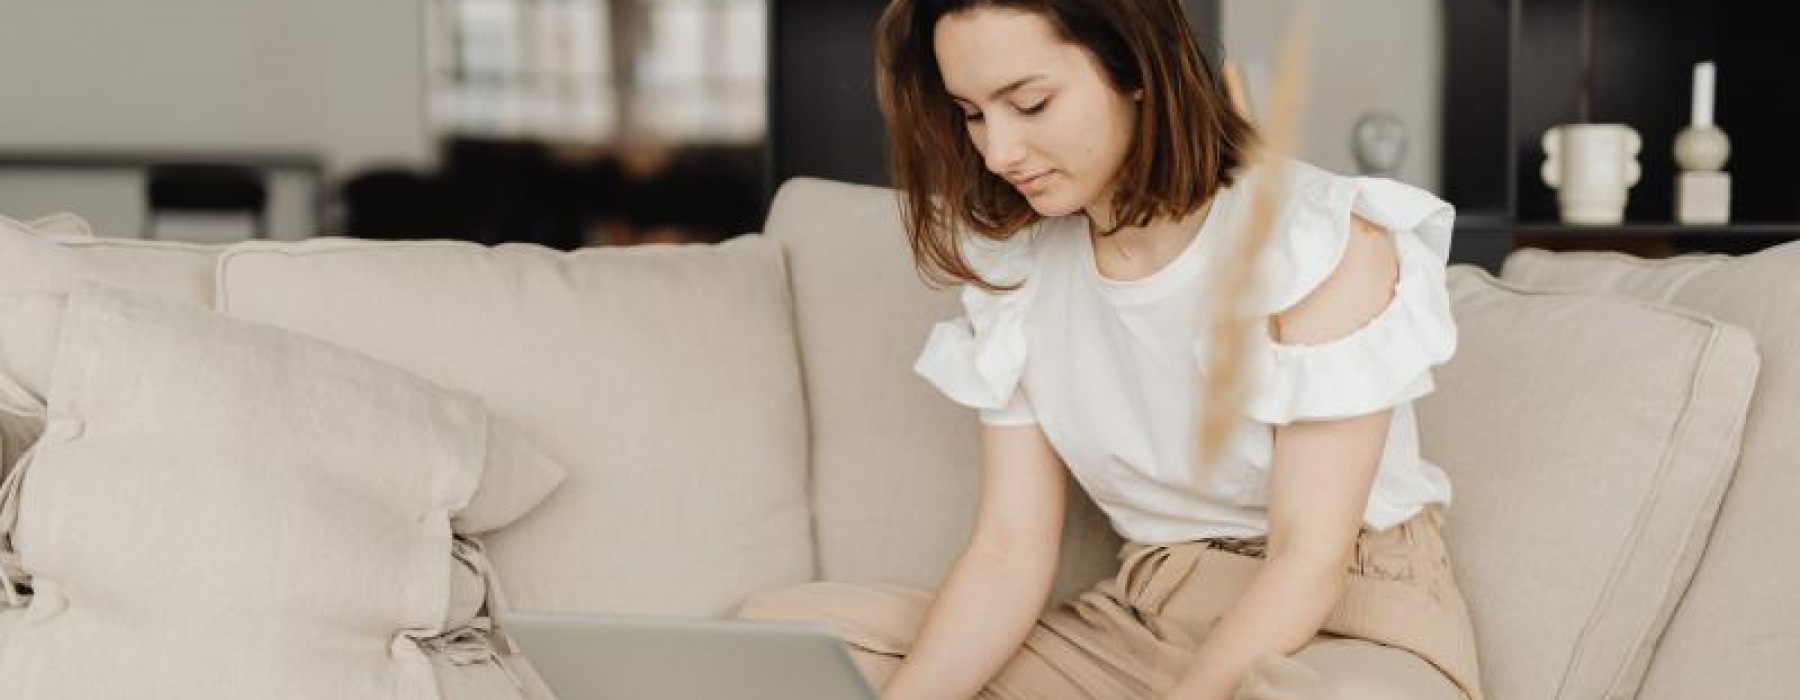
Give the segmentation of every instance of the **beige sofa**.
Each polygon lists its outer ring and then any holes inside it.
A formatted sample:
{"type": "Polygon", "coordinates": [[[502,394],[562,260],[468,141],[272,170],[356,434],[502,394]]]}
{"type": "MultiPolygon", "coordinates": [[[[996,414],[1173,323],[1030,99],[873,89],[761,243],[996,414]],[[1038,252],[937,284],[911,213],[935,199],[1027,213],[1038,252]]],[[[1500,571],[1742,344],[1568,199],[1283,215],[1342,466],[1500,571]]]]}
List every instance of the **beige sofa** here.
{"type": "MultiPolygon", "coordinates": [[[[911,268],[891,191],[804,179],[782,188],[763,233],[715,246],[556,253],[533,247],[325,240],[209,247],[93,238],[76,218],[60,217],[22,227],[57,243],[54,259],[0,259],[0,294],[47,283],[43,269],[166,297],[327,340],[482,398],[491,412],[516,424],[569,471],[563,485],[525,518],[484,538],[512,608],[545,611],[726,616],[750,593],[826,579],[933,586],[959,551],[972,520],[978,483],[976,421],[909,372],[929,325],[958,312],[953,292],[925,289],[911,268]]],[[[1618,698],[1792,698],[1800,694],[1800,564],[1786,540],[1800,524],[1800,344],[1800,243],[1748,257],[1652,262],[1602,255],[1519,253],[1509,262],[1504,283],[1468,267],[1450,275],[1462,344],[1418,410],[1424,454],[1450,471],[1458,489],[1447,530],[1477,623],[1487,692],[1495,700],[1618,698]]],[[[1112,573],[1117,543],[1099,513],[1077,495],[1065,539],[1059,597],[1112,573]]],[[[0,611],[0,655],[24,612],[0,611]]],[[[504,697],[451,686],[446,697],[504,697]]]]}

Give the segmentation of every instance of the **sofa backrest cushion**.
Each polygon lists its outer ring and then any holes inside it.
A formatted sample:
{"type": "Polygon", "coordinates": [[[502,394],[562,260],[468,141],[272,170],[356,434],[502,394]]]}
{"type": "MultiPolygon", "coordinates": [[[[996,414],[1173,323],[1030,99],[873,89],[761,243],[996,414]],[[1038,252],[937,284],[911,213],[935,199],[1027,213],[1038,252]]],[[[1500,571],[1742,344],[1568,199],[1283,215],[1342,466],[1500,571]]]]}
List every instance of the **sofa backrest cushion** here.
{"type": "Polygon", "coordinates": [[[1647,259],[1612,251],[1586,251],[1559,253],[1533,248],[1525,248],[1510,254],[1504,263],[1500,278],[1509,282],[1538,289],[1588,293],[1613,293],[1661,303],[1671,303],[1684,285],[1691,281],[1711,274],[1732,260],[1732,256],[1720,254],[1692,254],[1660,259],[1647,259]]]}
{"type": "Polygon", "coordinates": [[[132,291],[145,292],[207,308],[212,305],[214,263],[222,247],[184,243],[102,238],[76,234],[86,225],[73,215],[57,215],[26,224],[0,216],[0,292],[33,291],[68,292],[73,281],[86,279],[132,291]]]}
{"type": "Polygon", "coordinates": [[[1449,471],[1456,490],[1445,531],[1476,626],[1485,686],[1493,700],[1632,697],[1668,617],[1688,584],[1734,465],[1759,363],[1752,337],[1739,328],[1679,310],[1621,297],[1525,291],[1502,283],[1476,268],[1456,266],[1448,279],[1461,340],[1456,357],[1439,372],[1437,391],[1418,404],[1422,454],[1449,471]]]}
{"type": "Polygon", "coordinates": [[[44,216],[25,223],[26,226],[43,235],[68,239],[94,239],[96,236],[90,224],[80,216],[65,211],[44,216]]]}
{"type": "MultiPolygon", "coordinates": [[[[790,269],[812,435],[813,489],[822,579],[837,581],[892,582],[933,588],[967,543],[980,489],[979,426],[974,413],[947,400],[911,370],[933,323],[961,312],[952,290],[931,291],[914,271],[893,190],[799,178],[783,185],[775,201],[764,233],[784,244],[790,269]]],[[[1073,488],[1055,599],[1079,590],[1116,570],[1117,538],[1086,496],[1073,488]]]]}
{"type": "Polygon", "coordinates": [[[233,316],[271,323],[351,347],[484,399],[492,413],[518,426],[570,471],[563,485],[537,510],[486,539],[501,582],[515,608],[546,612],[723,615],[754,591],[811,580],[814,570],[805,484],[805,423],[787,292],[779,247],[752,235],[722,245],[560,252],[529,245],[480,246],[453,242],[372,242],[322,238],[297,244],[257,242],[236,245],[219,261],[219,308],[233,316]]]}
{"type": "Polygon", "coordinates": [[[1520,251],[1508,259],[1503,275],[1521,285],[1668,298],[1669,303],[1748,329],[1756,338],[1763,364],[1746,426],[1739,464],[1698,572],[1661,642],[1640,699],[1651,700],[1720,697],[1766,700],[1794,697],[1800,683],[1800,560],[1785,540],[1800,530],[1800,391],[1800,253],[1800,242],[1791,242],[1745,256],[1692,255],[1665,260],[1644,260],[1616,254],[1520,251]],[[1623,279],[1644,280],[1638,285],[1614,284],[1623,279]]]}

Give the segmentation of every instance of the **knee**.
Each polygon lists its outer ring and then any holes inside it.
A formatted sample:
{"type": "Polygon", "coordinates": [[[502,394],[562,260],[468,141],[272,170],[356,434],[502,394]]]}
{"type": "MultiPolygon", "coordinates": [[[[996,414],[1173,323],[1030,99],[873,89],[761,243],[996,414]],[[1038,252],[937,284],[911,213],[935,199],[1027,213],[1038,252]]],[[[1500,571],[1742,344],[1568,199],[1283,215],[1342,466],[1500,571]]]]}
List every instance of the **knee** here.
{"type": "Polygon", "coordinates": [[[1234,700],[1447,700],[1463,698],[1462,694],[1446,676],[1410,652],[1363,641],[1340,640],[1312,644],[1293,656],[1271,654],[1260,658],[1247,672],[1234,700]]]}

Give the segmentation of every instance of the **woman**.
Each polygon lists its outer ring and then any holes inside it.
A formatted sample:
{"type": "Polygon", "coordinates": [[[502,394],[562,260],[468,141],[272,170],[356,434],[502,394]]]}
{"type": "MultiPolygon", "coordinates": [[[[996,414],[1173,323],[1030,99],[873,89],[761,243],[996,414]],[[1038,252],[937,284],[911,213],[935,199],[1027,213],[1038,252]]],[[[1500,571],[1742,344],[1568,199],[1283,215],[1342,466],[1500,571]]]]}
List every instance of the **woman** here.
{"type": "Polygon", "coordinates": [[[977,409],[983,425],[984,490],[973,538],[933,598],[888,587],[810,586],[751,599],[745,617],[825,619],[846,632],[865,672],[888,698],[1473,698],[1480,699],[1473,635],[1438,529],[1451,492],[1444,472],[1419,457],[1412,401],[1432,390],[1430,368],[1449,359],[1456,344],[1444,280],[1452,210],[1424,192],[1391,181],[1340,177],[1297,163],[1279,163],[1289,185],[1255,293],[1259,319],[1249,369],[1253,387],[1222,456],[1198,465],[1195,432],[1203,414],[1206,274],[1220,235],[1247,217],[1250,184],[1274,169],[1247,167],[1253,130],[1225,104],[1176,0],[893,0],[878,27],[878,75],[910,240],[923,273],[962,284],[966,315],[935,328],[915,369],[952,399],[977,409]],[[1119,576],[1040,617],[1056,570],[1066,482],[1072,475],[1126,540],[1119,576]]]}

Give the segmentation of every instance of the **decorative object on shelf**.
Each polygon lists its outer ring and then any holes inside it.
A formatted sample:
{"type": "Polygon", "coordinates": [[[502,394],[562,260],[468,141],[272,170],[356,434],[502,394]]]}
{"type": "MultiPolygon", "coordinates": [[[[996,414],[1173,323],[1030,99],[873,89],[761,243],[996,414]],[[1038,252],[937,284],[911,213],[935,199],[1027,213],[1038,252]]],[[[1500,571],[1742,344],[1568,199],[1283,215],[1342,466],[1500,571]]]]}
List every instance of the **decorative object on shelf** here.
{"type": "Polygon", "coordinates": [[[1540,173],[1546,184],[1556,190],[1562,222],[1583,225],[1614,225],[1622,223],[1629,190],[1641,178],[1641,167],[1637,159],[1643,142],[1637,131],[1628,125],[1580,123],[1554,126],[1543,135],[1542,145],[1547,157],[1540,173]]]}
{"type": "Polygon", "coordinates": [[[1540,175],[1548,186],[1556,190],[1561,219],[1564,223],[1582,225],[1616,225],[1622,223],[1630,189],[1641,178],[1641,167],[1637,159],[1643,141],[1636,130],[1625,124],[1592,123],[1592,99],[1596,74],[1594,41],[1596,17],[1592,0],[1583,0],[1581,24],[1581,76],[1577,92],[1577,123],[1554,126],[1547,130],[1541,140],[1546,157],[1540,175]]]}
{"type": "Polygon", "coordinates": [[[1359,173],[1363,175],[1386,177],[1397,177],[1399,167],[1407,149],[1407,133],[1405,124],[1400,118],[1391,112],[1376,110],[1363,113],[1354,125],[1351,136],[1350,145],[1359,173]]]}
{"type": "Polygon", "coordinates": [[[1708,61],[1695,64],[1693,78],[1691,124],[1677,135],[1674,145],[1675,158],[1682,171],[1676,178],[1676,219],[1683,224],[1723,224],[1729,222],[1730,198],[1730,175],[1721,170],[1730,156],[1730,139],[1714,122],[1714,102],[1716,71],[1714,63],[1708,61]]]}

